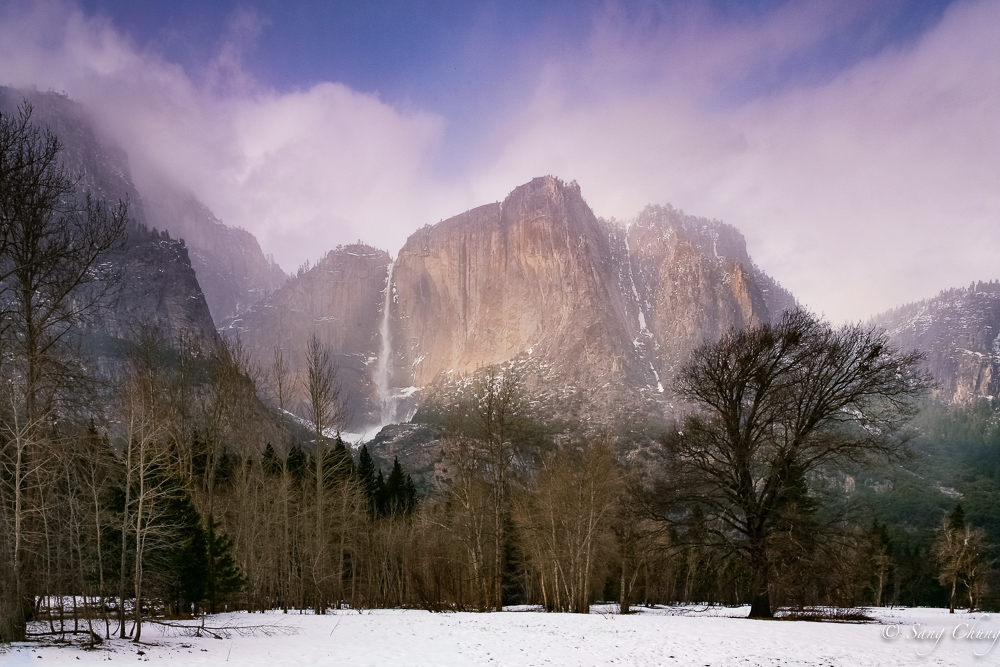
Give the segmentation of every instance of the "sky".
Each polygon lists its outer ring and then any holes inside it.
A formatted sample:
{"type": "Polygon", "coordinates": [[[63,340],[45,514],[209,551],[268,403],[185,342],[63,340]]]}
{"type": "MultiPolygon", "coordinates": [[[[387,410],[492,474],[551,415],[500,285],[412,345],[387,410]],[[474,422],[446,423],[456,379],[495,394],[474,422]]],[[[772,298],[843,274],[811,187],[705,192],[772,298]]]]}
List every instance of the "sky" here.
{"type": "Polygon", "coordinates": [[[949,288],[1000,278],[1000,72],[1000,4],[992,0],[734,0],[617,2],[613,0],[311,2],[160,0],[0,0],[0,84],[64,92],[91,109],[101,126],[127,149],[136,185],[164,181],[195,193],[226,223],[249,229],[287,271],[337,245],[360,240],[395,254],[413,231],[481,204],[502,200],[514,187],[544,174],[577,181],[596,215],[627,221],[652,202],[732,224],[745,235],[752,259],[808,307],[835,322],[854,321],[949,288]]]}

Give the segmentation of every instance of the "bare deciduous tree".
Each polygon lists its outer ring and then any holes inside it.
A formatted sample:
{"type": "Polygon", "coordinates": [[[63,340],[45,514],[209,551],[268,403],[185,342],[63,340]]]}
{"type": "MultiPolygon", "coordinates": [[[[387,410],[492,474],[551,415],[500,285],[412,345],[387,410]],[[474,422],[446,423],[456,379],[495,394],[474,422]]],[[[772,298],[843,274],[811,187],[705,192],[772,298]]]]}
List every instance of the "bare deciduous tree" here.
{"type": "Polygon", "coordinates": [[[330,435],[331,431],[339,435],[347,420],[346,410],[340,396],[342,390],[329,349],[314,334],[309,341],[306,353],[306,391],[308,399],[307,409],[314,436],[313,447],[315,494],[312,502],[315,519],[312,572],[316,598],[315,609],[317,613],[325,613],[327,600],[330,569],[328,561],[326,515],[327,495],[326,490],[327,464],[330,435]]]}
{"type": "Polygon", "coordinates": [[[933,545],[932,551],[939,568],[939,582],[949,588],[949,612],[954,613],[959,584],[965,585],[969,601],[969,611],[974,610],[984,590],[986,575],[990,565],[986,559],[986,536],[983,528],[974,528],[966,525],[960,504],[951,515],[943,519],[937,538],[933,545]]]}
{"type": "Polygon", "coordinates": [[[610,549],[609,522],[619,501],[621,482],[612,442],[608,438],[587,443],[579,453],[564,447],[547,458],[517,505],[517,522],[522,538],[522,547],[539,581],[543,604],[547,610],[587,613],[597,584],[603,585],[603,578],[599,576],[610,549]]]}
{"type": "Polygon", "coordinates": [[[728,332],[719,342],[700,346],[678,375],[677,390],[695,408],[665,442],[664,488],[667,507],[702,505],[720,541],[740,555],[749,568],[752,581],[751,617],[771,617],[770,588],[774,562],[776,513],[791,490],[812,471],[901,454],[906,446],[900,430],[915,411],[914,400],[930,385],[927,377],[917,370],[918,354],[903,352],[891,346],[884,331],[857,325],[834,329],[802,311],[787,312],[779,322],[728,332]]]}
{"type": "Polygon", "coordinates": [[[14,531],[10,547],[0,554],[0,580],[13,582],[13,604],[0,604],[0,640],[23,638],[25,630],[24,596],[25,517],[42,511],[41,494],[30,494],[30,471],[50,459],[45,448],[54,448],[50,426],[56,401],[81,382],[80,374],[75,372],[68,334],[98,311],[120,276],[114,265],[103,260],[123,246],[128,207],[125,201],[112,208],[78,189],[79,180],[60,164],[62,146],[55,135],[32,124],[32,107],[26,101],[15,116],[0,114],[0,351],[5,365],[4,374],[16,395],[23,396],[23,404],[4,414],[4,431],[17,437],[0,440],[0,446],[12,453],[13,482],[10,509],[14,531]]]}
{"type": "Polygon", "coordinates": [[[40,412],[39,400],[47,379],[62,373],[59,355],[67,334],[97,310],[121,275],[105,258],[123,247],[128,216],[127,201],[110,208],[103,201],[77,192],[77,181],[60,162],[61,144],[56,136],[31,124],[32,106],[25,101],[17,118],[0,115],[0,239],[3,243],[0,258],[0,329],[17,331],[17,335],[5,338],[9,348],[25,362],[25,388],[28,412],[34,420],[40,412]]]}
{"type": "Polygon", "coordinates": [[[42,510],[40,499],[40,488],[46,477],[46,458],[41,456],[42,446],[40,440],[47,414],[33,421],[29,419],[23,385],[8,370],[2,376],[0,418],[0,516],[3,522],[0,536],[0,642],[19,641],[24,639],[35,587],[31,586],[30,566],[40,542],[39,517],[42,510]]]}
{"type": "Polygon", "coordinates": [[[455,525],[461,529],[462,541],[466,544],[475,579],[483,597],[481,604],[487,608],[502,609],[504,560],[511,538],[509,534],[511,488],[522,454],[518,430],[523,420],[524,402],[522,380],[514,364],[488,366],[475,372],[464,392],[452,428],[454,432],[444,453],[457,474],[452,491],[456,508],[466,514],[455,525]]]}
{"type": "Polygon", "coordinates": [[[122,485],[123,499],[120,518],[121,542],[121,569],[119,573],[119,636],[126,637],[125,620],[126,585],[131,577],[133,591],[133,641],[140,642],[143,619],[142,610],[145,556],[155,542],[170,539],[170,527],[164,521],[168,502],[177,495],[178,487],[172,478],[178,474],[177,460],[168,444],[169,425],[161,391],[167,385],[162,346],[154,335],[146,335],[136,346],[120,383],[119,423],[121,428],[118,434],[122,464],[122,485]]]}

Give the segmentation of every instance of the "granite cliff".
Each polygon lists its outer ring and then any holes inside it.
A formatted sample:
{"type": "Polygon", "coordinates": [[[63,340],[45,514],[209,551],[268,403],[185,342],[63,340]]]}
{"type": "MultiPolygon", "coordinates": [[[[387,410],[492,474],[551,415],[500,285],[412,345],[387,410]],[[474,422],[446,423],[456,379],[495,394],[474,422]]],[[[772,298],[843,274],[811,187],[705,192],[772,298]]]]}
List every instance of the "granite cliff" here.
{"type": "Polygon", "coordinates": [[[333,249],[311,269],[303,271],[246,311],[227,321],[220,330],[227,336],[237,336],[264,369],[272,365],[275,346],[280,347],[285,361],[291,370],[292,409],[304,400],[306,348],[309,338],[314,335],[333,352],[333,360],[337,364],[349,412],[354,416],[354,421],[362,424],[369,420],[378,403],[375,376],[381,342],[379,332],[390,256],[387,252],[358,244],[333,249]]]}
{"type": "Polygon", "coordinates": [[[574,421],[586,420],[604,424],[634,422],[658,411],[670,399],[669,386],[676,368],[698,344],[732,327],[770,320],[795,301],[753,265],[737,230],[717,222],[689,216],[668,207],[649,207],[624,226],[595,217],[577,185],[548,176],[516,188],[502,203],[484,206],[413,234],[401,250],[393,268],[392,283],[398,303],[392,322],[400,344],[393,346],[393,379],[398,386],[426,386],[445,374],[465,374],[479,367],[519,358],[532,389],[549,413],[574,421]]]}
{"type": "Polygon", "coordinates": [[[175,341],[183,336],[194,344],[207,348],[217,340],[214,324],[189,258],[184,242],[148,229],[147,206],[132,180],[127,155],[112,141],[99,135],[83,107],[63,95],[18,90],[0,87],[0,112],[15,113],[25,99],[33,106],[32,122],[53,132],[63,145],[62,164],[78,178],[78,188],[113,204],[128,199],[130,220],[124,252],[112,259],[123,269],[123,278],[112,305],[91,326],[88,337],[101,355],[116,355],[118,348],[114,341],[132,336],[140,327],[155,327],[166,340],[175,341]]]}
{"type": "Polygon", "coordinates": [[[168,231],[175,237],[184,239],[188,248],[191,261],[214,321],[220,323],[251,307],[254,303],[284,283],[288,277],[275,262],[263,253],[256,238],[244,229],[226,225],[193,195],[161,184],[153,184],[143,190],[148,223],[151,227],[168,231]]]}
{"type": "Polygon", "coordinates": [[[628,227],[626,232],[627,256],[620,263],[631,268],[629,278],[640,315],[640,326],[652,341],[652,361],[659,374],[670,378],[678,366],[684,363],[692,350],[706,339],[716,339],[729,328],[768,321],[796,304],[792,296],[753,264],[747,252],[744,238],[735,228],[721,223],[687,215],[669,206],[647,206],[628,227]]]}
{"type": "Polygon", "coordinates": [[[544,178],[516,189],[501,203],[484,206],[412,234],[393,265],[392,284],[398,306],[393,313],[393,331],[398,333],[392,377],[396,384],[426,386],[442,372],[466,373],[478,367],[499,363],[529,352],[535,357],[553,361],[586,360],[586,364],[567,364],[563,371],[571,377],[584,368],[587,376],[612,371],[641,376],[644,368],[631,342],[638,334],[637,320],[629,314],[630,301],[620,288],[607,224],[597,219],[584,202],[576,185],[565,185],[553,178],[544,178]]]}
{"type": "Polygon", "coordinates": [[[410,416],[425,387],[440,388],[486,365],[516,363],[539,409],[562,419],[608,425],[662,412],[670,403],[669,383],[678,364],[703,340],[715,338],[730,327],[769,320],[795,304],[791,296],[755,267],[737,230],[721,223],[688,216],[669,207],[649,207],[625,226],[595,217],[576,185],[548,176],[515,188],[504,201],[482,206],[413,233],[393,262],[387,253],[359,245],[340,248],[229,324],[225,331],[237,332],[261,362],[266,362],[278,342],[301,374],[305,339],[314,331],[336,353],[357,426],[401,421],[410,416]]]}
{"type": "Polygon", "coordinates": [[[924,354],[927,368],[938,384],[932,393],[933,397],[944,402],[969,403],[978,399],[1000,395],[1000,282],[974,283],[968,287],[946,290],[933,298],[903,306],[878,316],[872,321],[875,325],[885,328],[894,342],[904,349],[916,349],[924,354]]]}

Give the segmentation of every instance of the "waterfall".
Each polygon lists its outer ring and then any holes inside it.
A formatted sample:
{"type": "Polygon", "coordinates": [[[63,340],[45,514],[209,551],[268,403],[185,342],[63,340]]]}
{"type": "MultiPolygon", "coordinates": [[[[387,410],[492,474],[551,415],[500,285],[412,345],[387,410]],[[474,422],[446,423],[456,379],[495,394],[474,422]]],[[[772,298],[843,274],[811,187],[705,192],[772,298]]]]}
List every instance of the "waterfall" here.
{"type": "Polygon", "coordinates": [[[396,397],[392,395],[389,383],[390,366],[392,357],[392,349],[390,323],[392,296],[392,281],[394,260],[388,266],[388,271],[383,305],[382,318],[379,331],[381,342],[374,379],[380,408],[380,425],[390,424],[395,419],[396,397]]]}

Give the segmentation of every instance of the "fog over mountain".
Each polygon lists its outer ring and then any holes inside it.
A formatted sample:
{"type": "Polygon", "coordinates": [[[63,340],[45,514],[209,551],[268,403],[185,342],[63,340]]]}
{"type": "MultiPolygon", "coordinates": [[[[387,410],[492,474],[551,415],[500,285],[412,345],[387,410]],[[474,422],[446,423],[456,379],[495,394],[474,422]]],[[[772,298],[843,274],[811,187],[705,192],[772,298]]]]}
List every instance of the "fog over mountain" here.
{"type": "Polygon", "coordinates": [[[82,106],[64,96],[0,87],[0,114],[16,114],[26,101],[32,106],[32,122],[55,133],[62,145],[61,162],[77,180],[78,187],[111,204],[121,200],[128,201],[130,221],[124,251],[113,258],[122,267],[122,281],[109,308],[103,311],[88,333],[100,356],[119,356],[121,341],[135,338],[143,330],[155,331],[165,340],[175,342],[184,337],[194,346],[209,349],[217,339],[214,323],[189,255],[189,248],[180,240],[153,231],[149,223],[149,207],[132,180],[128,156],[115,142],[97,132],[90,116],[82,106]]]}
{"type": "Polygon", "coordinates": [[[731,6],[727,3],[548,3],[499,12],[477,3],[422,15],[402,8],[369,21],[362,12],[226,3],[129,11],[118,3],[59,0],[36,3],[12,0],[0,4],[0,83],[66,92],[92,109],[98,123],[125,147],[139,188],[165,181],[202,202],[225,224],[249,230],[286,271],[356,239],[374,246],[399,249],[414,229],[504,196],[516,185],[544,173],[579,182],[598,217],[626,219],[650,202],[666,203],[732,224],[745,234],[758,262],[809,307],[836,321],[858,320],[950,285],[991,278],[978,273],[998,252],[998,117],[982,110],[1000,107],[1000,56],[994,46],[999,7],[989,1],[865,3],[778,2],[731,6]]]}
{"type": "MultiPolygon", "coordinates": [[[[378,248],[359,243],[336,247],[289,280],[248,231],[224,224],[195,196],[161,180],[139,189],[131,180],[129,156],[94,121],[87,108],[64,96],[0,88],[0,109],[9,114],[27,98],[34,106],[35,120],[56,132],[65,145],[65,164],[82,175],[81,185],[108,199],[130,198],[135,226],[126,259],[128,276],[119,306],[104,319],[103,332],[117,339],[132,336],[140,323],[157,325],[170,341],[183,334],[210,347],[217,328],[242,339],[262,369],[271,362],[274,346],[280,347],[297,375],[304,371],[306,341],[315,333],[330,347],[339,363],[354,427],[360,430],[409,419],[435,388],[492,364],[517,363],[547,411],[568,419],[608,423],[660,417],[671,412],[670,379],[694,347],[732,327],[772,320],[796,300],[751,261],[741,232],[722,222],[691,216],[668,205],[650,205],[628,220],[606,220],[595,216],[578,184],[547,175],[515,188],[504,198],[415,231],[401,248],[378,248]]],[[[879,315],[873,322],[887,329],[896,344],[925,352],[941,400],[963,403],[999,394],[998,326],[995,283],[978,283],[879,315]]]]}

